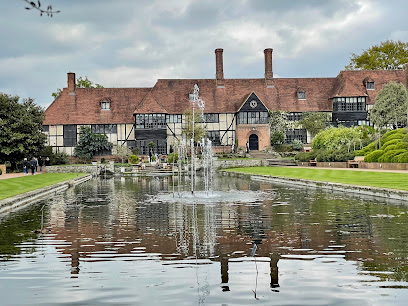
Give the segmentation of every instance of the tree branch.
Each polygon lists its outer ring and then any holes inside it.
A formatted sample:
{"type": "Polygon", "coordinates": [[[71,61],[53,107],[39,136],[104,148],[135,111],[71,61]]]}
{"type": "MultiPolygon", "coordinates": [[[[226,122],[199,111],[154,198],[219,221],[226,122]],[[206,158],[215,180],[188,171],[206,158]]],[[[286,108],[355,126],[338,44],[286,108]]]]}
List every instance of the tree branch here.
{"type": "Polygon", "coordinates": [[[48,15],[47,16],[52,18],[54,13],[60,13],[60,11],[59,10],[55,11],[53,10],[51,5],[48,5],[46,9],[42,9],[40,0],[37,0],[37,3],[33,2],[35,1],[23,0],[24,1],[30,6],[26,7],[24,7],[28,10],[35,9],[39,11],[41,16],[44,14],[48,15]]]}

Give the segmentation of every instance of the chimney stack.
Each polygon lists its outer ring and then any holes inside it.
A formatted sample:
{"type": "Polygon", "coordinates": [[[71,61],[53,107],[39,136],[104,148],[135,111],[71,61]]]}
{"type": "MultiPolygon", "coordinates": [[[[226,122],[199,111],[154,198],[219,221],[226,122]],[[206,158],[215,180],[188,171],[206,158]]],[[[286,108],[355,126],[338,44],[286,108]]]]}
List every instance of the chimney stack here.
{"type": "Polygon", "coordinates": [[[223,49],[221,48],[219,48],[215,50],[216,58],[216,86],[219,87],[223,88],[225,86],[223,70],[223,49]]]}
{"type": "Polygon", "coordinates": [[[264,50],[265,62],[265,79],[266,87],[274,87],[273,77],[272,62],[272,57],[273,49],[269,48],[264,50]]]}
{"type": "Polygon", "coordinates": [[[75,73],[69,72],[67,73],[68,83],[68,95],[75,95],[76,85],[75,73]]]}

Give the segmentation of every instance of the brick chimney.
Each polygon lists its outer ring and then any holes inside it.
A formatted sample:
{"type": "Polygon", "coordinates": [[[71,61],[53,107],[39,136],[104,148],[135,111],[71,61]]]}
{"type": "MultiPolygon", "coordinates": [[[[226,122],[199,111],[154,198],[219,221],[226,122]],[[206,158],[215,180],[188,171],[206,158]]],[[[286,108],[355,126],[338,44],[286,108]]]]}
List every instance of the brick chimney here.
{"type": "Polygon", "coordinates": [[[273,49],[269,48],[264,50],[265,62],[265,79],[266,87],[274,87],[273,77],[272,62],[272,57],[273,49]]]}
{"type": "Polygon", "coordinates": [[[215,50],[216,60],[216,86],[219,87],[223,88],[225,85],[223,70],[223,49],[221,48],[219,48],[215,50]]]}
{"type": "Polygon", "coordinates": [[[69,72],[67,73],[68,85],[68,95],[75,95],[76,85],[75,73],[69,72]]]}

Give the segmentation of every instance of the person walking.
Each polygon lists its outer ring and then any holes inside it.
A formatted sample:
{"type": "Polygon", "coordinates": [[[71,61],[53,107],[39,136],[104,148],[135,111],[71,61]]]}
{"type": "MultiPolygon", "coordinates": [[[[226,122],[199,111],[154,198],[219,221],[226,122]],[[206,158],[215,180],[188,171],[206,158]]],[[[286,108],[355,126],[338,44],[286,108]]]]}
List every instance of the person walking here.
{"type": "Polygon", "coordinates": [[[35,173],[35,171],[37,163],[36,159],[33,157],[30,162],[31,174],[34,175],[35,173]]]}
{"type": "Polygon", "coordinates": [[[41,156],[38,158],[38,163],[40,171],[41,172],[42,172],[43,160],[41,156]]]}
{"type": "Polygon", "coordinates": [[[23,171],[24,175],[28,175],[29,170],[30,166],[30,162],[26,159],[28,158],[24,158],[23,165],[23,171]]]}
{"type": "Polygon", "coordinates": [[[45,162],[45,166],[50,166],[50,159],[47,155],[45,162]]]}
{"type": "Polygon", "coordinates": [[[39,166],[38,160],[35,156],[34,158],[36,163],[35,170],[35,174],[38,170],[38,166],[39,166]]]}

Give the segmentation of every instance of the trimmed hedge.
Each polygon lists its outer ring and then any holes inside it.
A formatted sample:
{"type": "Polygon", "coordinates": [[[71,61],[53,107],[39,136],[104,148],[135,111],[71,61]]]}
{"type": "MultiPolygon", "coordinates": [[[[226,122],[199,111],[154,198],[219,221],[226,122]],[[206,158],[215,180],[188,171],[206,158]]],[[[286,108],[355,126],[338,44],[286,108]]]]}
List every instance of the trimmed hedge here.
{"type": "Polygon", "coordinates": [[[365,162],[378,162],[378,158],[382,156],[384,152],[383,150],[376,150],[365,156],[364,161],[365,162]]]}
{"type": "Polygon", "coordinates": [[[408,152],[405,150],[402,149],[398,150],[391,150],[387,152],[386,152],[381,156],[378,158],[378,162],[383,162],[387,163],[391,162],[392,158],[397,155],[408,152]]]}
{"type": "Polygon", "coordinates": [[[393,158],[397,158],[397,162],[400,163],[408,163],[408,152],[404,153],[403,153],[396,156],[393,158]]]}

